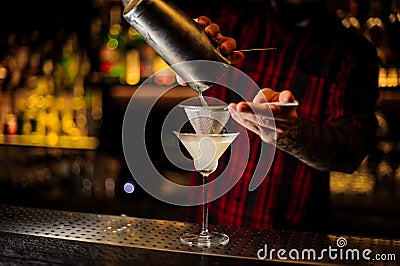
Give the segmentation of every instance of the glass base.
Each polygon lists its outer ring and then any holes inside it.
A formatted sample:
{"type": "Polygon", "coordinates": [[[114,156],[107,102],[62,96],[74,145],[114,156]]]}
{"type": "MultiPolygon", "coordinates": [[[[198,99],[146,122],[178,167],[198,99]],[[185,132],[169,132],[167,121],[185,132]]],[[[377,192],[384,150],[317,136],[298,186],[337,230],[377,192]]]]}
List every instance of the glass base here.
{"type": "Polygon", "coordinates": [[[192,246],[203,247],[208,247],[215,246],[224,245],[228,244],[229,240],[229,238],[226,234],[215,232],[210,233],[205,235],[202,235],[198,233],[184,233],[180,238],[182,243],[192,246]]]}

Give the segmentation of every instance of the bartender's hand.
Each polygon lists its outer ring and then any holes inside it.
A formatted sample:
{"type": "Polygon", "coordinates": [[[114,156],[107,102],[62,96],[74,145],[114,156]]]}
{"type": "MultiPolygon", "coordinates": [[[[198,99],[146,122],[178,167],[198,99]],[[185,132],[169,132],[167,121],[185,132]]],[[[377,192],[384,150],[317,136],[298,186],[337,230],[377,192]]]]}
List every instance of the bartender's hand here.
{"type": "Polygon", "coordinates": [[[287,133],[297,118],[297,114],[296,107],[284,106],[268,106],[264,104],[267,102],[294,102],[295,98],[291,92],[286,90],[281,92],[277,92],[267,88],[259,91],[253,100],[253,102],[247,102],[231,103],[228,108],[233,119],[243,126],[259,135],[264,142],[272,144],[278,139],[287,133]],[[269,108],[271,112],[268,111],[269,108]]]}
{"type": "MultiPolygon", "coordinates": [[[[239,51],[235,51],[236,47],[236,41],[232,38],[223,36],[220,32],[220,29],[218,24],[212,22],[209,17],[203,16],[198,17],[200,18],[195,19],[200,26],[204,28],[205,32],[208,37],[216,39],[221,45],[217,48],[221,54],[228,58],[231,62],[232,66],[233,65],[240,62],[244,60],[244,54],[239,51]]],[[[176,75],[177,82],[183,86],[187,85],[183,79],[178,75],[176,75]]]]}
{"type": "Polygon", "coordinates": [[[218,48],[222,55],[226,56],[231,62],[231,64],[235,64],[241,62],[244,58],[244,53],[237,51],[235,51],[236,47],[236,41],[230,37],[226,37],[221,34],[219,25],[211,21],[211,19],[205,16],[200,16],[197,20],[198,24],[203,27],[208,37],[216,39],[220,44],[218,48]]]}

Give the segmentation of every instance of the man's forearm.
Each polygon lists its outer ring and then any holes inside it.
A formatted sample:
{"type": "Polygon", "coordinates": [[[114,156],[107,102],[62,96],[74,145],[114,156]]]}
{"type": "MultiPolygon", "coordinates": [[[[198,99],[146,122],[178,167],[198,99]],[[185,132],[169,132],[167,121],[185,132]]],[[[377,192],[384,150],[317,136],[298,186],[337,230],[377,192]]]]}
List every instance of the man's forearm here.
{"type": "Polygon", "coordinates": [[[305,163],[319,170],[326,171],[335,171],[352,172],[356,169],[367,154],[370,140],[357,129],[349,126],[337,127],[318,125],[303,119],[297,119],[295,123],[289,132],[277,140],[276,145],[278,148],[294,156],[305,163]]]}

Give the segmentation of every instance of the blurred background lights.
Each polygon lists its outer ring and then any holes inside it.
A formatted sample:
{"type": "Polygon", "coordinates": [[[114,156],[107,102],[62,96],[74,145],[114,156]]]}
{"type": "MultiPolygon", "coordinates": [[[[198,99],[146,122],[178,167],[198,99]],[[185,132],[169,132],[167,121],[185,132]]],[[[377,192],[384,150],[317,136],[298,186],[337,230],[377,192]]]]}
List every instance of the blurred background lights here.
{"type": "Polygon", "coordinates": [[[133,182],[129,181],[125,183],[124,186],[124,191],[129,194],[133,193],[135,190],[135,186],[133,182]]]}

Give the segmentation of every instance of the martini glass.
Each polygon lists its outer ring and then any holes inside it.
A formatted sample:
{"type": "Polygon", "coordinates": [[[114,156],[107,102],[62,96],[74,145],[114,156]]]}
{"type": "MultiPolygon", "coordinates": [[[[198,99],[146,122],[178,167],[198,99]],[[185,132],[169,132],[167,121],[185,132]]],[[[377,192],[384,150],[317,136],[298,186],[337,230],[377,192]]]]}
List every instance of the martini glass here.
{"type": "Polygon", "coordinates": [[[210,232],[208,229],[208,191],[205,187],[205,185],[208,181],[208,176],[216,170],[218,166],[218,160],[234,140],[238,136],[239,132],[231,133],[209,134],[185,133],[174,131],[174,133],[184,146],[192,157],[194,162],[194,168],[203,176],[202,195],[202,227],[200,232],[188,232],[183,234],[180,239],[184,243],[192,246],[205,247],[209,247],[219,245],[226,245],[229,241],[229,237],[225,234],[217,232],[210,232]]]}

